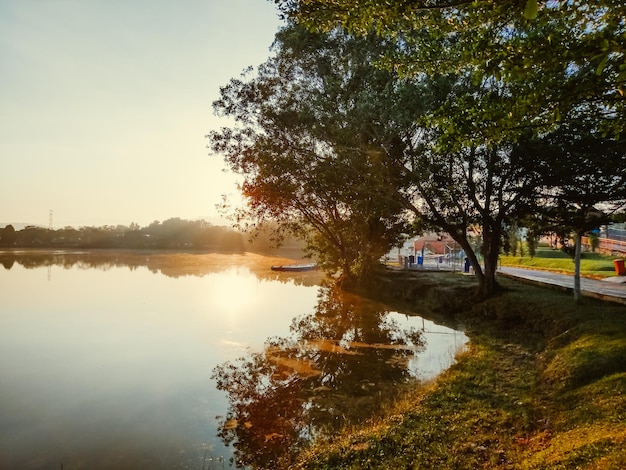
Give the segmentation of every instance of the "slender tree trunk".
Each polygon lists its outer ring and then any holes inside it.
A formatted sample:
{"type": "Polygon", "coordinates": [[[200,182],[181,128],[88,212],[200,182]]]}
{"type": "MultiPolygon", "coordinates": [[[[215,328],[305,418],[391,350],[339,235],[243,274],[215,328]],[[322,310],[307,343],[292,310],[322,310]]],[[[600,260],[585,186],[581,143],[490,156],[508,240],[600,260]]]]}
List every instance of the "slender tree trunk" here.
{"type": "Polygon", "coordinates": [[[501,230],[497,227],[493,228],[490,228],[484,232],[483,239],[484,272],[485,280],[484,284],[482,287],[481,294],[486,297],[492,294],[497,290],[498,286],[496,279],[496,273],[499,254],[501,230]]]}
{"type": "Polygon", "coordinates": [[[576,232],[575,237],[575,241],[574,270],[574,299],[575,303],[581,303],[581,284],[580,273],[581,253],[582,237],[581,233],[576,232]]]}
{"type": "Polygon", "coordinates": [[[485,265],[484,273],[485,281],[481,291],[482,295],[486,297],[492,294],[497,290],[498,286],[496,279],[495,274],[497,267],[497,261],[495,261],[490,257],[486,256],[484,261],[485,265]]]}

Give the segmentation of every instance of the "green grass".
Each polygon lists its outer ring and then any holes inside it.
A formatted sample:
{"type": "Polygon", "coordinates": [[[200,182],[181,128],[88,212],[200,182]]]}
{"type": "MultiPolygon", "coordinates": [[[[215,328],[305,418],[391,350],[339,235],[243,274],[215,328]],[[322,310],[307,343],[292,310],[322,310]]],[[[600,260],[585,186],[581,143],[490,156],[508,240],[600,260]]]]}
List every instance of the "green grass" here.
{"type": "MultiPolygon", "coordinates": [[[[554,250],[548,247],[539,247],[534,257],[528,255],[520,256],[500,255],[500,264],[503,266],[520,267],[548,270],[569,273],[573,273],[574,269],[574,264],[572,258],[561,250],[554,250]]],[[[583,253],[581,259],[581,275],[591,277],[601,278],[608,277],[615,275],[615,270],[613,262],[615,258],[602,255],[598,253],[583,253]]]]}
{"type": "MultiPolygon", "coordinates": [[[[575,305],[567,294],[503,279],[505,290],[503,294],[456,312],[457,319],[467,325],[472,345],[459,355],[457,363],[434,381],[410,391],[400,400],[390,405],[385,413],[360,427],[348,429],[340,435],[320,441],[301,458],[298,468],[303,469],[519,469],[523,470],[556,469],[626,469],[626,309],[621,306],[589,299],[582,305],[575,305]]],[[[464,287],[464,280],[447,273],[448,289],[458,281],[464,287]]],[[[417,274],[413,282],[420,282],[417,274]]]]}

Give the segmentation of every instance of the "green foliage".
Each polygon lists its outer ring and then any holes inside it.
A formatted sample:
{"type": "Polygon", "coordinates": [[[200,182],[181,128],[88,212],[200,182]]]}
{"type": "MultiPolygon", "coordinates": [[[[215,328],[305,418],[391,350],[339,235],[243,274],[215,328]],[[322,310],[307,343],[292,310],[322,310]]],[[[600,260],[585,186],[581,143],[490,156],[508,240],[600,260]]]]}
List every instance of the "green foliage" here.
{"type": "Polygon", "coordinates": [[[563,232],[572,226],[579,237],[596,203],[611,203],[620,208],[626,186],[623,144],[618,138],[625,128],[624,87],[626,82],[625,27],[626,5],[612,0],[597,1],[539,2],[535,0],[475,1],[447,2],[443,1],[379,2],[371,0],[332,1],[328,0],[275,0],[284,15],[318,31],[342,28],[353,34],[368,35],[374,33],[394,44],[377,63],[406,77],[456,77],[451,91],[421,121],[426,137],[417,162],[413,190],[424,203],[413,211],[451,234],[467,251],[486,293],[491,293],[501,231],[506,218],[521,217],[520,207],[539,195],[537,206],[549,207],[563,232]],[[464,235],[474,225],[482,232],[485,276],[464,235]],[[550,151],[541,154],[529,151],[527,139],[532,135],[550,151]]]}
{"type": "Polygon", "coordinates": [[[626,140],[604,137],[593,121],[581,119],[579,122],[563,124],[553,131],[536,138],[523,139],[516,150],[526,157],[528,171],[537,171],[542,183],[537,193],[538,205],[535,210],[541,214],[541,208],[546,207],[545,216],[548,222],[554,217],[560,227],[572,230],[588,230],[608,221],[591,218],[588,212],[601,205],[605,213],[611,213],[621,208],[626,201],[626,140]]]}
{"type": "Polygon", "coordinates": [[[414,123],[415,108],[421,109],[422,104],[414,98],[414,85],[400,81],[396,74],[375,68],[370,64],[386,46],[384,42],[374,37],[360,39],[341,34],[315,34],[298,27],[287,26],[276,35],[276,55],[260,67],[256,75],[246,75],[243,80],[233,80],[221,90],[221,98],[213,104],[218,114],[234,118],[236,125],[209,134],[212,150],[223,155],[232,170],[243,176],[241,187],[249,205],[235,216],[240,220],[260,223],[271,221],[305,239],[310,249],[326,270],[333,271],[341,270],[346,277],[365,276],[396,241],[405,228],[403,217],[403,201],[397,197],[402,168],[396,161],[402,154],[414,123]]]}
{"type": "Polygon", "coordinates": [[[385,61],[386,65],[410,74],[451,72],[465,76],[474,84],[490,82],[504,86],[509,92],[499,99],[486,102],[481,107],[473,106],[469,96],[463,104],[464,116],[454,114],[450,118],[463,125],[455,133],[463,142],[475,139],[475,134],[466,132],[471,128],[489,141],[501,141],[506,135],[515,136],[521,127],[547,129],[555,123],[576,120],[581,112],[598,120],[607,132],[617,136],[624,131],[624,92],[626,80],[625,45],[624,41],[626,4],[613,0],[591,2],[576,0],[566,2],[505,0],[497,2],[487,0],[451,2],[443,1],[380,2],[373,0],[351,0],[339,2],[328,0],[275,0],[284,14],[316,29],[330,29],[340,26],[354,33],[365,34],[374,31],[381,36],[398,38],[404,46],[385,61]]]}
{"type": "Polygon", "coordinates": [[[234,117],[242,126],[211,134],[213,150],[225,155],[232,168],[246,177],[242,188],[250,203],[244,216],[276,220],[305,236],[328,268],[357,276],[369,271],[368,265],[400,234],[405,209],[422,224],[449,232],[468,254],[484,295],[496,290],[495,274],[503,227],[538,206],[550,207],[563,235],[574,225],[578,236],[596,203],[618,202],[625,180],[619,140],[609,141],[624,129],[624,62],[625,6],[613,0],[556,2],[531,0],[378,2],[374,0],[274,0],[290,24],[277,35],[277,56],[261,67],[257,79],[233,80],[215,106],[218,113],[234,117]],[[367,238],[371,224],[384,226],[385,238],[377,243],[367,238]],[[483,265],[469,238],[480,235],[483,265]],[[595,140],[577,138],[581,121],[595,140]],[[535,152],[529,142],[549,148],[548,152],[535,152]],[[302,24],[315,34],[302,31],[302,24]]]}
{"type": "Polygon", "coordinates": [[[527,0],[526,6],[524,12],[524,17],[529,20],[532,20],[536,18],[538,13],[538,0],[527,0]]]}
{"type": "MultiPolygon", "coordinates": [[[[473,223],[481,226],[487,275],[491,275],[492,253],[498,253],[491,239],[498,239],[504,217],[511,217],[524,192],[532,189],[532,178],[538,172],[519,169],[524,158],[512,165],[505,149],[523,137],[528,130],[540,136],[560,125],[578,121],[581,117],[594,122],[595,128],[620,132],[623,99],[615,99],[615,86],[623,84],[624,74],[615,71],[625,55],[618,38],[624,33],[623,8],[610,1],[590,5],[585,2],[539,2],[535,0],[494,2],[376,2],[369,0],[338,2],[324,0],[276,1],[285,15],[317,30],[331,30],[341,27],[352,33],[366,35],[374,32],[397,45],[388,49],[379,64],[408,76],[454,74],[458,85],[424,120],[426,130],[437,129],[437,134],[428,136],[426,143],[437,142],[438,154],[421,151],[418,166],[412,170],[420,175],[413,189],[428,202],[415,211],[458,238],[473,223]],[[598,59],[588,63],[589,51],[598,48],[598,59]],[[492,207],[492,194],[499,194],[499,208],[492,207]],[[452,177],[455,163],[460,168],[461,179],[452,177]],[[518,189],[508,195],[509,187],[518,189]],[[529,178],[520,178],[524,170],[529,178]]],[[[614,161],[612,169],[625,167],[614,161]]],[[[568,174],[578,175],[580,170],[576,169],[568,174]]],[[[555,167],[549,158],[545,165],[555,167]]]]}

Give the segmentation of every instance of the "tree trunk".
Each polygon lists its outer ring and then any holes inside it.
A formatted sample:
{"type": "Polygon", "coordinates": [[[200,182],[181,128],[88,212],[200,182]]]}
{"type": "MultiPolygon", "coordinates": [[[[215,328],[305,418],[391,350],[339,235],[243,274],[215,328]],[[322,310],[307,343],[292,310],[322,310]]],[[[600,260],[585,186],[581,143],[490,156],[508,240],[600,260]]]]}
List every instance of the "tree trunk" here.
{"type": "Polygon", "coordinates": [[[484,271],[485,279],[481,294],[486,297],[494,293],[499,288],[496,279],[496,274],[500,245],[500,236],[501,234],[499,228],[485,233],[483,240],[484,271]]]}
{"type": "Polygon", "coordinates": [[[490,281],[487,279],[478,259],[467,238],[465,235],[450,231],[448,232],[457,243],[461,246],[470,262],[471,265],[474,270],[474,274],[478,283],[477,291],[482,297],[487,289],[487,285],[490,281]]]}
{"type": "Polygon", "coordinates": [[[485,297],[487,297],[494,293],[498,288],[495,272],[497,267],[497,262],[494,263],[488,260],[486,256],[485,261],[484,277],[485,279],[481,290],[481,294],[485,297]]]}
{"type": "Polygon", "coordinates": [[[581,302],[581,284],[580,273],[581,253],[582,237],[581,233],[576,232],[575,236],[575,240],[574,271],[574,300],[577,304],[581,302]]]}

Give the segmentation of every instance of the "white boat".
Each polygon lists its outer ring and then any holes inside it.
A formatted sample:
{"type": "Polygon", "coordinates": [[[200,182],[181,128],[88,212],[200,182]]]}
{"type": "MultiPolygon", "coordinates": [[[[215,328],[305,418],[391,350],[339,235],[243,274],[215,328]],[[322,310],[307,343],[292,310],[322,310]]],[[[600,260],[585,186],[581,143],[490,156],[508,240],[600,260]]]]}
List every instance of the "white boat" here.
{"type": "Polygon", "coordinates": [[[313,263],[306,264],[301,264],[279,265],[275,265],[271,267],[271,270],[276,271],[295,272],[310,271],[318,269],[317,264],[313,263]]]}

